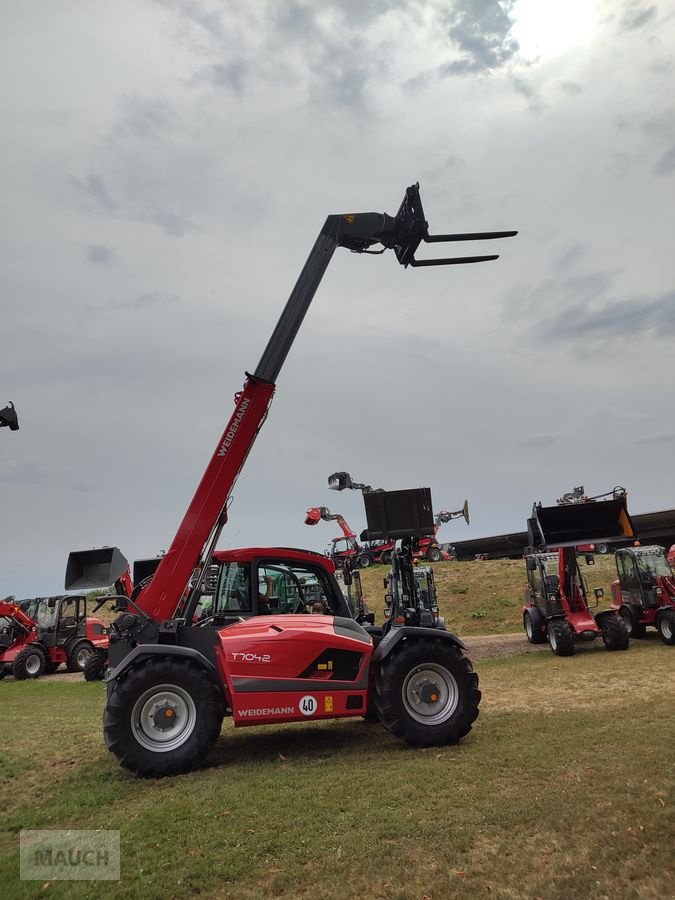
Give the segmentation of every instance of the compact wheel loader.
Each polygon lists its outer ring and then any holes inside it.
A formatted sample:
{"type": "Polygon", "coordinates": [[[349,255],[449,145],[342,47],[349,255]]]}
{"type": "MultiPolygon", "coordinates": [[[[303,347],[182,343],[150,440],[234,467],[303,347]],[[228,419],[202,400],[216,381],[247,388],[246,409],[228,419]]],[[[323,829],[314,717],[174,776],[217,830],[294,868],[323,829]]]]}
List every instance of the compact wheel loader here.
{"type": "Polygon", "coordinates": [[[665,644],[671,646],[675,645],[675,575],[662,546],[630,546],[617,550],[615,555],[618,577],[612,584],[612,608],[620,614],[631,638],[644,638],[647,627],[654,627],[665,644]]]}
{"type": "MultiPolygon", "coordinates": [[[[548,641],[553,654],[560,656],[572,656],[577,641],[586,641],[601,637],[608,650],[626,650],[630,644],[624,620],[612,608],[593,614],[591,604],[596,607],[604,592],[601,588],[596,589],[592,599],[580,569],[578,546],[592,542],[625,541],[634,536],[633,526],[627,511],[625,490],[615,489],[611,500],[585,498],[576,502],[561,502],[552,508],[536,504],[527,525],[530,547],[525,556],[528,582],[524,592],[523,625],[528,641],[534,644],[548,641]]],[[[592,554],[584,554],[590,564],[593,560],[592,554]]]]}
{"type": "Polygon", "coordinates": [[[236,727],[365,715],[371,699],[384,726],[411,746],[428,746],[457,742],[468,732],[478,712],[478,678],[471,672],[460,641],[450,633],[423,626],[392,626],[376,645],[369,631],[354,620],[334,577],[334,564],[321,555],[279,548],[259,548],[221,553],[216,550],[234,483],[268,414],[277,377],[335,249],[342,247],[356,253],[381,253],[390,248],[404,268],[480,262],[498,258],[494,255],[422,260],[414,256],[421,243],[511,237],[515,231],[430,236],[417,185],[410,186],[396,215],[366,213],[331,215],[327,218],[259,362],[235,398],[235,408],[170,547],[146,585],[137,585],[111,629],[104,728],[105,743],[122,766],[139,775],[157,776],[189,771],[202,763],[219,734],[224,715],[231,716],[236,727]],[[307,585],[319,583],[326,613],[308,612],[307,585]]]}

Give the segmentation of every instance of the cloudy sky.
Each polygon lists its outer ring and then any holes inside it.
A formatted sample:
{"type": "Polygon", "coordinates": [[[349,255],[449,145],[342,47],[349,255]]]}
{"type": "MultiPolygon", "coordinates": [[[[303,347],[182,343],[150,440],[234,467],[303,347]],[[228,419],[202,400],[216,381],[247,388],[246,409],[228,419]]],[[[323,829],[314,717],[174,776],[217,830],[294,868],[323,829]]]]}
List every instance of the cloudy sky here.
{"type": "Polygon", "coordinates": [[[322,549],[337,532],[331,524],[303,525],[306,507],[327,504],[359,530],[365,525],[361,495],[327,491],[326,477],[338,468],[374,485],[390,488],[430,485],[436,508],[456,508],[469,497],[473,522],[444,525],[439,539],[450,540],[522,528],[533,500],[550,501],[579,483],[594,494],[624,484],[633,513],[675,506],[673,405],[675,136],[675,0],[292,0],[121,2],[6,3],[0,40],[2,143],[0,407],[14,400],[22,430],[0,430],[0,596],[59,592],[68,550],[115,543],[130,559],[166,549],[230,414],[245,371],[253,369],[327,213],[397,210],[406,186],[418,180],[432,232],[519,229],[518,238],[470,248],[502,253],[500,260],[477,266],[403,270],[390,252],[377,258],[337,251],[280,378],[273,408],[237,485],[222,546],[275,543],[322,549]]]}

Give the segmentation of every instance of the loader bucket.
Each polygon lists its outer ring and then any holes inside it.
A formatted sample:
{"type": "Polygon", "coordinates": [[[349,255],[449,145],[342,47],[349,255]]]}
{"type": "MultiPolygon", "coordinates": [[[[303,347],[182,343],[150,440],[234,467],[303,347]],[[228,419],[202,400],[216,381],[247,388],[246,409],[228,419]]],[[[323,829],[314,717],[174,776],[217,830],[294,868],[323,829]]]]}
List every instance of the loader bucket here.
{"type": "Polygon", "coordinates": [[[317,525],[321,520],[321,512],[320,508],[311,508],[307,510],[305,521],[305,525],[317,525]]]}
{"type": "Polygon", "coordinates": [[[340,491],[352,488],[352,480],[348,472],[336,472],[329,476],[328,481],[328,485],[329,489],[340,491]]]}
{"type": "Polygon", "coordinates": [[[114,584],[128,569],[128,561],[117,547],[104,547],[88,550],[71,552],[68,558],[65,581],[65,590],[97,589],[109,587],[114,584]]]}
{"type": "Polygon", "coordinates": [[[545,507],[535,505],[532,516],[528,521],[529,542],[532,547],[563,547],[589,543],[612,542],[634,539],[635,535],[633,525],[627,510],[626,497],[622,496],[609,500],[545,507]]]}
{"type": "Polygon", "coordinates": [[[133,566],[133,583],[137,586],[154,574],[163,558],[162,556],[135,560],[133,566]]]}
{"type": "Polygon", "coordinates": [[[19,430],[18,416],[13,403],[9,401],[9,405],[0,410],[0,427],[9,427],[10,430],[14,431],[19,430]]]}
{"type": "Polygon", "coordinates": [[[469,508],[468,499],[465,499],[461,512],[462,517],[464,518],[467,525],[471,524],[470,523],[469,508]]]}

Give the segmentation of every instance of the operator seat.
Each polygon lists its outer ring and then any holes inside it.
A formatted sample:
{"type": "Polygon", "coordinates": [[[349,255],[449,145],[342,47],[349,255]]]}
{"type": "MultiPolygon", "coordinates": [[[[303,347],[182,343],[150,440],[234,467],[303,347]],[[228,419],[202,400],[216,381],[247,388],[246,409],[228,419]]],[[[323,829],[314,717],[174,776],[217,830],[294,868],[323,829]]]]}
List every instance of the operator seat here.
{"type": "Polygon", "coordinates": [[[554,574],[546,575],[544,579],[544,583],[545,589],[547,593],[558,593],[560,585],[559,576],[554,574]]]}

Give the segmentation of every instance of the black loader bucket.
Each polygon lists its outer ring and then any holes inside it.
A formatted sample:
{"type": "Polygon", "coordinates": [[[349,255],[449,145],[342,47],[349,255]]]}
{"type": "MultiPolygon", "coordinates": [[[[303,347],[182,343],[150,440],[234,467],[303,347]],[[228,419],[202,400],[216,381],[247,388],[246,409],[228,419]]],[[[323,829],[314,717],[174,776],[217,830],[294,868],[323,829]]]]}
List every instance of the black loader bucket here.
{"type": "Polygon", "coordinates": [[[532,516],[528,521],[528,535],[530,545],[534,548],[546,547],[550,548],[572,546],[589,543],[628,541],[635,537],[633,525],[627,510],[626,497],[622,496],[604,501],[594,501],[547,507],[535,505],[532,516]]]}
{"type": "Polygon", "coordinates": [[[104,588],[111,586],[128,570],[129,565],[127,560],[117,547],[104,547],[88,550],[71,552],[68,558],[65,581],[65,590],[78,590],[85,589],[90,590],[104,588]]]}
{"type": "Polygon", "coordinates": [[[133,582],[136,587],[148,578],[153,575],[164,557],[158,556],[156,557],[139,559],[134,561],[133,568],[133,582]]]}

